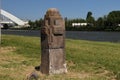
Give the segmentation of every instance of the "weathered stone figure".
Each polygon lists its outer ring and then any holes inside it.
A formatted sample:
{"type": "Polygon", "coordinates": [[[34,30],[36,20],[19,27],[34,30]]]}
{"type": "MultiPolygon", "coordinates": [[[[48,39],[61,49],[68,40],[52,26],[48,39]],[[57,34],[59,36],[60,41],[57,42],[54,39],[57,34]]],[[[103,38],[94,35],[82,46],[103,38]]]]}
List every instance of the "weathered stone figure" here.
{"type": "Polygon", "coordinates": [[[58,10],[54,8],[50,8],[52,9],[48,9],[44,18],[44,24],[42,28],[41,29],[41,51],[42,49],[41,64],[40,69],[42,73],[47,74],[56,74],[65,73],[67,72],[65,60],[65,24],[63,19],[60,14],[58,10]]]}

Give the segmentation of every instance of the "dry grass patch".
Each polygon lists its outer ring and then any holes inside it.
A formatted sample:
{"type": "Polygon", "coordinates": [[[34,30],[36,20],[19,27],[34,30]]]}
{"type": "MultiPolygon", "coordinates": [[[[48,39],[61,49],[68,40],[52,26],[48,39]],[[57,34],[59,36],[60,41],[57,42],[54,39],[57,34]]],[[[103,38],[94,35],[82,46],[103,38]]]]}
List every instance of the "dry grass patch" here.
{"type": "Polygon", "coordinates": [[[15,62],[22,60],[23,60],[23,57],[19,55],[15,54],[15,52],[13,52],[17,49],[14,47],[1,47],[0,50],[0,64],[4,64],[8,63],[15,62]]]}
{"type": "Polygon", "coordinates": [[[1,74],[0,72],[0,77],[7,76],[9,76],[6,78],[12,78],[9,80],[13,79],[11,80],[24,80],[26,77],[26,75],[34,70],[34,67],[33,66],[29,66],[24,63],[24,61],[25,63],[27,59],[28,61],[30,60],[20,55],[14,53],[16,52],[13,52],[17,49],[14,47],[1,47],[0,50],[0,70],[1,74]]]}
{"type": "Polygon", "coordinates": [[[11,52],[12,51],[16,50],[16,48],[14,47],[0,47],[0,54],[3,53],[11,52]]]}

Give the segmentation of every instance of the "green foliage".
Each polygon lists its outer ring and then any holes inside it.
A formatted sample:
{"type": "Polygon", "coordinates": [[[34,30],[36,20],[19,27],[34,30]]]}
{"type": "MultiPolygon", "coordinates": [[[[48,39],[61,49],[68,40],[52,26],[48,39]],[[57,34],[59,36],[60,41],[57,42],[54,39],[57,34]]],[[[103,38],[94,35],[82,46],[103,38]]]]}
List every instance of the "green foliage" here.
{"type": "Polygon", "coordinates": [[[93,16],[92,17],[92,12],[88,12],[87,14],[86,21],[88,23],[94,24],[95,22],[95,20],[93,16]]]}
{"type": "Polygon", "coordinates": [[[109,13],[107,19],[109,23],[108,26],[117,26],[115,25],[120,24],[120,11],[113,11],[109,13]]]}
{"type": "Polygon", "coordinates": [[[80,31],[120,31],[120,26],[117,25],[120,24],[120,11],[114,11],[110,12],[106,17],[106,15],[102,17],[100,17],[95,21],[94,17],[92,16],[92,12],[88,12],[87,15],[86,20],[82,19],[69,19],[65,18],[66,24],[66,29],[68,30],[77,31],[75,30],[80,31]],[[90,23],[90,25],[84,26],[82,26],[72,27],[72,23],[90,23]]]}
{"type": "Polygon", "coordinates": [[[38,20],[34,21],[29,21],[29,23],[30,27],[27,29],[38,30],[39,30],[43,23],[43,19],[38,20]]]}
{"type": "Polygon", "coordinates": [[[101,16],[100,19],[99,17],[96,23],[97,23],[97,26],[104,26],[104,20],[101,16]]]}

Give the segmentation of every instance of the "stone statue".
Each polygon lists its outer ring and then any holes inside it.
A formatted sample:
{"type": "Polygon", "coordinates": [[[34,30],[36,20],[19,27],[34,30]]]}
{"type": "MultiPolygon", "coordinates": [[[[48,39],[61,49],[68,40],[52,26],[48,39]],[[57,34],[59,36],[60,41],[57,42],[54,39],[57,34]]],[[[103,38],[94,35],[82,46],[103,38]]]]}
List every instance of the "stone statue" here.
{"type": "Polygon", "coordinates": [[[47,74],[55,74],[66,73],[67,71],[65,60],[65,23],[58,10],[54,8],[50,8],[46,13],[46,15],[44,17],[44,24],[41,29],[41,53],[42,51],[41,56],[41,64],[40,69],[42,73],[47,74]]]}

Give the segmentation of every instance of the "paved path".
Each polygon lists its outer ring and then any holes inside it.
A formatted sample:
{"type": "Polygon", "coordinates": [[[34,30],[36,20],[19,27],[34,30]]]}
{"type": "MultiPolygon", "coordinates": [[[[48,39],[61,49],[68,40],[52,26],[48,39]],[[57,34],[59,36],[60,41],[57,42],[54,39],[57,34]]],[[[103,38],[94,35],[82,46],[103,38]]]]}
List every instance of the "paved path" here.
{"type": "MultiPolygon", "coordinates": [[[[120,32],[94,32],[80,31],[66,31],[66,36],[67,38],[76,39],[85,40],[100,41],[105,41],[116,42],[120,42],[120,32]]],[[[2,34],[8,34],[17,35],[28,36],[32,36],[39,37],[40,35],[40,31],[38,30],[2,30],[2,34]]]]}

